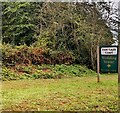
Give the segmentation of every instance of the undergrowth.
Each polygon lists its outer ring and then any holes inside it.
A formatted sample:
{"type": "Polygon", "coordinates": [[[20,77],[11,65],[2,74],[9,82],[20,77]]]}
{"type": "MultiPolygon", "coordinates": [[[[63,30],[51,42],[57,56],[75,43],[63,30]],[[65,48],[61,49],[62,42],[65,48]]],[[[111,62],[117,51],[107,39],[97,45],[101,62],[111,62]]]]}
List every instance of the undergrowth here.
{"type": "Polygon", "coordinates": [[[72,77],[80,77],[84,76],[95,75],[95,72],[91,70],[84,66],[78,65],[74,64],[76,65],[64,65],[66,64],[57,65],[59,64],[55,65],[49,65],[43,64],[45,65],[32,65],[28,66],[22,65],[17,65],[14,67],[8,67],[10,68],[3,66],[2,71],[2,79],[5,80],[10,80],[27,79],[58,79],[72,77]]]}
{"type": "Polygon", "coordinates": [[[2,45],[2,58],[3,56],[2,63],[2,79],[5,80],[9,80],[28,79],[59,79],[69,77],[79,77],[87,75],[95,75],[95,72],[89,69],[85,66],[83,66],[75,64],[74,60],[74,55],[71,53],[67,51],[56,51],[46,50],[42,48],[36,47],[29,47],[25,45],[20,46],[16,46],[12,47],[12,46],[8,44],[6,45],[2,45]]]}

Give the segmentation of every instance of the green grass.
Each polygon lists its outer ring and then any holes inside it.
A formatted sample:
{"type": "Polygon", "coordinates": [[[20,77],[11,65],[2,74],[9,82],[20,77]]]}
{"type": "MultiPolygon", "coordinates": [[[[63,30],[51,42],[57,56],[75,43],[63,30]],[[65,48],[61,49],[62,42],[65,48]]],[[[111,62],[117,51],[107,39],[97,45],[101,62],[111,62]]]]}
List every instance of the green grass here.
{"type": "Polygon", "coordinates": [[[117,74],[113,74],[105,75],[105,74],[100,76],[100,78],[101,82],[99,83],[96,82],[96,76],[80,77],[67,78],[59,79],[47,79],[27,80],[6,81],[3,81],[2,92],[2,94],[3,110],[7,110],[24,111],[28,110],[31,111],[31,110],[38,111],[48,111],[46,110],[53,111],[77,111],[75,110],[82,111],[113,111],[117,110],[118,93],[117,74]]]}

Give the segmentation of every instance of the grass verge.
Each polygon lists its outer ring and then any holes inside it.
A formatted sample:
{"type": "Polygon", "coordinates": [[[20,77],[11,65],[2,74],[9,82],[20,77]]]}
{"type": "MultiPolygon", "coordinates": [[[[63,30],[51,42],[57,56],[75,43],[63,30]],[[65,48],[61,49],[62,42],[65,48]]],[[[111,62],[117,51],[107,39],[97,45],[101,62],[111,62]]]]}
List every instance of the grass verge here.
{"type": "Polygon", "coordinates": [[[2,91],[2,95],[3,99],[2,98],[3,106],[3,110],[13,111],[11,110],[19,111],[26,111],[26,110],[30,111],[34,110],[35,111],[77,111],[75,110],[82,111],[116,111],[118,108],[118,104],[117,106],[118,100],[118,89],[117,78],[117,74],[111,74],[107,75],[103,74],[105,75],[101,75],[100,80],[101,78],[101,82],[99,83],[96,82],[96,77],[94,76],[82,77],[78,77],[59,79],[46,79],[26,80],[7,81],[3,81],[2,91]]]}

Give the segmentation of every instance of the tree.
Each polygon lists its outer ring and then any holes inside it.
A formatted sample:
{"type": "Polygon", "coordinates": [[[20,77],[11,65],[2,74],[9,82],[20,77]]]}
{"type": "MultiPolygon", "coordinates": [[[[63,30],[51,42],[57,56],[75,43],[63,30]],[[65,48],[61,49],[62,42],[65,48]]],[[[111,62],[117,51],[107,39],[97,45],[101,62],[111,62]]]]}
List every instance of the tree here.
{"type": "Polygon", "coordinates": [[[29,45],[34,42],[34,36],[33,38],[34,30],[33,31],[34,24],[32,23],[31,10],[30,11],[31,4],[28,2],[21,2],[23,3],[15,2],[10,2],[8,3],[3,3],[3,25],[2,29],[3,37],[3,43],[6,42],[4,43],[9,43],[15,45],[20,45],[25,44],[29,45]]]}
{"type": "Polygon", "coordinates": [[[103,18],[104,12],[110,13],[109,12],[109,5],[105,3],[86,3],[88,2],[80,3],[50,3],[46,2],[28,3],[18,3],[14,2],[16,3],[4,3],[3,14],[3,40],[5,43],[9,43],[17,45],[21,45],[24,44],[36,46],[53,51],[64,51],[68,51],[74,55],[75,59],[75,63],[84,64],[85,64],[89,67],[95,70],[96,68],[96,51],[97,45],[109,45],[113,43],[113,38],[110,27],[105,23],[109,22],[107,20],[103,18]]]}

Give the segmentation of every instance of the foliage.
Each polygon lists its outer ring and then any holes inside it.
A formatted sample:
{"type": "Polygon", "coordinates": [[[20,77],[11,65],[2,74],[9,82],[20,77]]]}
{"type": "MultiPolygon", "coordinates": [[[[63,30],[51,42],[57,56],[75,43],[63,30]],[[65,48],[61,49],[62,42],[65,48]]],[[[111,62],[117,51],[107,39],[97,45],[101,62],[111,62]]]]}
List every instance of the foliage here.
{"type": "Polygon", "coordinates": [[[69,64],[73,63],[74,60],[72,55],[71,53],[66,51],[66,52],[59,51],[55,52],[52,51],[52,52],[48,50],[45,50],[41,48],[35,47],[29,47],[25,45],[21,46],[16,46],[13,48],[9,45],[4,45],[2,46],[3,60],[3,65],[8,66],[14,66],[20,64],[27,65],[31,65],[31,64],[35,65],[48,64],[69,64]]]}
{"type": "Polygon", "coordinates": [[[26,79],[58,79],[70,77],[80,77],[84,76],[95,75],[95,72],[89,69],[84,66],[76,65],[63,65],[65,64],[60,65],[56,64],[58,65],[47,65],[49,64],[45,65],[46,64],[39,66],[41,65],[36,66],[32,65],[30,66],[20,65],[16,65],[16,66],[12,68],[4,67],[3,65],[2,75],[2,79],[5,80],[9,80],[26,79]]]}
{"type": "Polygon", "coordinates": [[[13,72],[9,69],[8,69],[5,67],[3,67],[2,70],[2,80],[15,80],[19,79],[19,78],[18,74],[13,72]]]}
{"type": "Polygon", "coordinates": [[[50,51],[49,53],[51,58],[52,64],[72,64],[73,63],[75,59],[72,52],[68,51],[50,51]]]}
{"type": "MultiPolygon", "coordinates": [[[[8,44],[8,43],[12,45],[12,46],[19,45],[23,45],[25,44],[29,46],[41,48],[46,51],[47,50],[48,52],[46,56],[50,56],[52,54],[56,60],[54,63],[59,63],[57,64],[66,63],[66,62],[61,61],[62,56],[65,60],[69,59],[69,64],[74,61],[77,64],[82,64],[80,65],[86,64],[86,66],[94,70],[96,70],[96,49],[98,45],[110,45],[114,42],[110,27],[108,25],[108,20],[102,17],[109,13],[109,8],[110,10],[109,4],[101,2],[102,3],[93,3],[95,2],[90,3],[86,2],[82,3],[64,3],[54,2],[56,3],[43,2],[31,3],[25,2],[19,3],[21,2],[13,2],[9,3],[3,3],[3,42],[8,44]],[[64,56],[63,54],[64,52],[69,54],[64,56]],[[72,55],[72,58],[75,60],[70,60],[72,55]],[[67,56],[69,57],[65,58],[67,56]],[[61,54],[60,56],[58,55],[61,54]]],[[[36,58],[35,62],[39,64],[44,61],[37,60],[36,58]]],[[[49,62],[48,60],[45,62],[49,62]]]]}
{"type": "Polygon", "coordinates": [[[3,42],[12,44],[13,45],[21,45],[25,44],[29,45],[33,43],[35,40],[34,36],[33,38],[34,32],[33,27],[34,29],[34,24],[33,24],[31,16],[31,12],[30,7],[31,9],[31,4],[28,2],[20,2],[22,3],[16,2],[10,2],[8,3],[3,3],[3,15],[2,17],[4,21],[2,22],[3,26],[2,28],[3,38],[3,42]]]}

